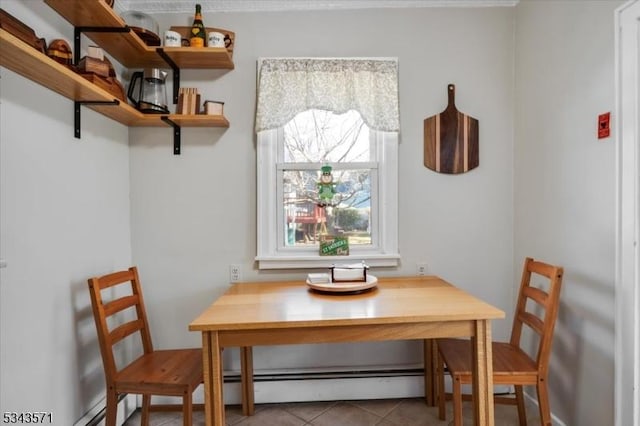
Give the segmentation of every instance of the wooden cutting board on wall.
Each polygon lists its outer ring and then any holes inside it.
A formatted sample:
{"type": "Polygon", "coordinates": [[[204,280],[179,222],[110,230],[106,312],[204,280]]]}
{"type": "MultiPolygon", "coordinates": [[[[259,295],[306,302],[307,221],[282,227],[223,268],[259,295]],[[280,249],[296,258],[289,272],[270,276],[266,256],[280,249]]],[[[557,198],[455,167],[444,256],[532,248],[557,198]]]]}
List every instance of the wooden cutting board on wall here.
{"type": "Polygon", "coordinates": [[[478,120],[457,110],[455,106],[455,85],[448,84],[448,105],[445,110],[424,120],[424,166],[439,173],[452,174],[464,173],[473,169],[479,165],[479,140],[478,131],[479,127],[478,120]]]}

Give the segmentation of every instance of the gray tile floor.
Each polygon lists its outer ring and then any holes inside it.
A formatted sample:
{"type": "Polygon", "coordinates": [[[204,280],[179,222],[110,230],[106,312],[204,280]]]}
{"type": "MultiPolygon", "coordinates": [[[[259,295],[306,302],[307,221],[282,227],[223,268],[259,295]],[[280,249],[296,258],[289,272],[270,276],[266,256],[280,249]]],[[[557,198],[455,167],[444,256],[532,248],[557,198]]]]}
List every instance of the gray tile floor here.
{"type": "MultiPolygon", "coordinates": [[[[249,417],[243,416],[240,406],[226,406],[226,423],[230,426],[447,426],[452,423],[452,403],[447,401],[447,421],[438,420],[437,407],[428,407],[421,398],[343,401],[267,404],[256,404],[255,414],[249,417]]],[[[516,406],[496,405],[495,412],[496,426],[509,426],[518,424],[516,406]]],[[[182,426],[182,417],[180,412],[152,412],[150,426],[182,426]]],[[[532,425],[540,424],[536,406],[528,402],[527,407],[528,423],[532,425]]],[[[465,401],[463,415],[465,424],[473,424],[473,417],[471,403],[465,401]]],[[[136,411],[126,422],[124,426],[138,426],[140,422],[140,412],[136,411]]],[[[194,425],[204,425],[204,413],[197,410],[194,414],[194,425]]]]}

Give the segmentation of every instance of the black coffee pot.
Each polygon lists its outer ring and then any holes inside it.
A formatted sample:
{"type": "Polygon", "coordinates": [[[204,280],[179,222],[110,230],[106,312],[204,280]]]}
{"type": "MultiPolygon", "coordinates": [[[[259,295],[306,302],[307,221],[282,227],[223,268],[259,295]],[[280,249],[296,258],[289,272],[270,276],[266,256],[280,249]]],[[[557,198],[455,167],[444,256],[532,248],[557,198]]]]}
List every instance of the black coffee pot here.
{"type": "Polygon", "coordinates": [[[138,71],[133,73],[130,83],[127,96],[136,108],[144,113],[150,113],[169,114],[167,103],[166,82],[167,72],[161,70],[156,68],[150,68],[143,71],[138,71]]]}

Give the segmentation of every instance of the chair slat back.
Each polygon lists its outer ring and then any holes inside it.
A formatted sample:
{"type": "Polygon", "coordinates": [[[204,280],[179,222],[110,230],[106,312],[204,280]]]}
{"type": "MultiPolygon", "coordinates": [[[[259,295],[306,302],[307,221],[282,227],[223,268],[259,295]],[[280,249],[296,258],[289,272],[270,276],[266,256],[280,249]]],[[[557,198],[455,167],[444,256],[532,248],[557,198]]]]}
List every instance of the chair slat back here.
{"type": "Polygon", "coordinates": [[[127,309],[139,303],[139,297],[136,295],[132,295],[130,296],[125,296],[107,303],[103,305],[106,317],[108,317],[114,314],[127,309]]]}
{"type": "Polygon", "coordinates": [[[118,371],[115,360],[114,351],[114,345],[123,339],[135,333],[140,333],[143,351],[147,353],[153,352],[153,347],[138,275],[136,267],[132,267],[125,271],[120,271],[99,277],[89,278],[88,283],[91,297],[93,314],[96,326],[107,383],[112,382],[114,376],[118,371]],[[119,325],[110,330],[107,319],[130,308],[134,308],[136,318],[119,325]],[[114,287],[119,288],[130,285],[130,294],[124,295],[104,303],[102,294],[103,290],[114,287]]]}
{"type": "Polygon", "coordinates": [[[120,341],[133,334],[137,332],[142,332],[144,329],[144,322],[138,319],[125,323],[115,328],[109,332],[109,338],[111,345],[115,345],[120,341]]]}
{"type": "Polygon", "coordinates": [[[545,291],[534,287],[526,287],[522,290],[525,296],[532,299],[539,304],[543,305],[547,303],[548,295],[545,291]]]}
{"type": "Polygon", "coordinates": [[[536,332],[540,337],[545,331],[545,324],[540,318],[535,315],[528,312],[519,312],[518,315],[518,320],[522,323],[528,326],[536,332]]]}
{"type": "Polygon", "coordinates": [[[553,335],[558,310],[563,273],[563,268],[538,261],[526,257],[522,277],[511,336],[511,344],[521,347],[522,332],[525,325],[538,335],[538,347],[535,361],[538,367],[538,371],[545,374],[547,373],[553,335]],[[533,274],[545,277],[548,284],[545,289],[531,287],[533,274]],[[541,315],[537,315],[540,308],[544,311],[541,315]],[[535,303],[528,303],[530,301],[535,303]]]}

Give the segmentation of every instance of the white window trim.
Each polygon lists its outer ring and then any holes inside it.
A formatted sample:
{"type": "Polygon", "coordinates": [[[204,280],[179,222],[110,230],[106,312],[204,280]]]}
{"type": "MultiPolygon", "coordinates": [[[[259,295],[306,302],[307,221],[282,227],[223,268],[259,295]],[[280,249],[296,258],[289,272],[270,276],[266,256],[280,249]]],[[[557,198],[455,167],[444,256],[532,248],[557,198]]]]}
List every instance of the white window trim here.
{"type": "Polygon", "coordinates": [[[280,128],[262,131],[257,134],[257,253],[256,259],[259,269],[325,268],[335,263],[365,261],[369,266],[376,267],[398,266],[400,258],[398,247],[398,134],[394,132],[383,132],[370,130],[376,142],[376,158],[380,165],[378,169],[379,184],[378,219],[379,241],[375,250],[352,248],[350,256],[324,256],[292,253],[278,250],[277,222],[279,205],[276,191],[278,171],[276,166],[278,153],[277,151],[280,128]]]}

